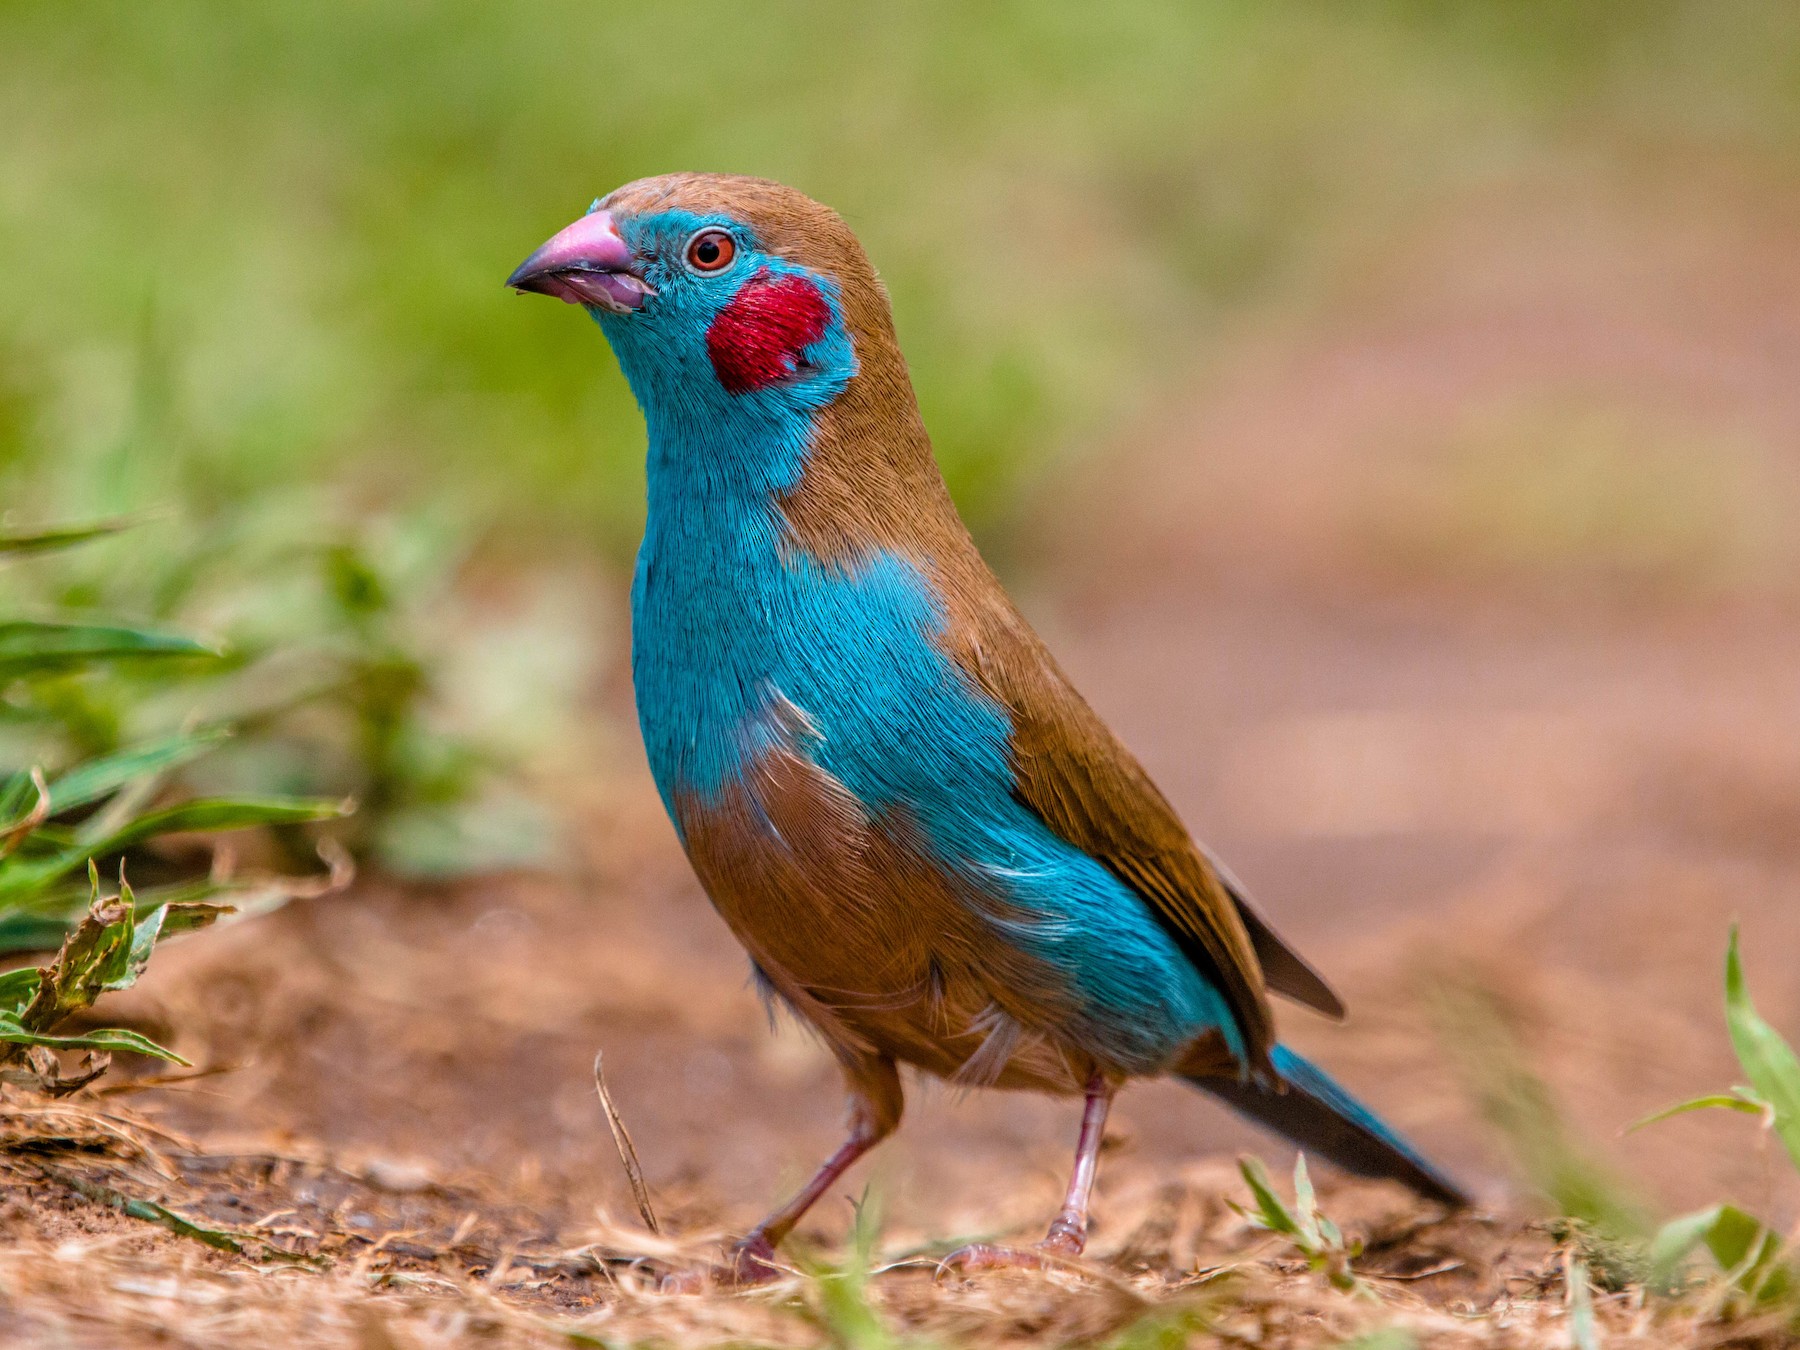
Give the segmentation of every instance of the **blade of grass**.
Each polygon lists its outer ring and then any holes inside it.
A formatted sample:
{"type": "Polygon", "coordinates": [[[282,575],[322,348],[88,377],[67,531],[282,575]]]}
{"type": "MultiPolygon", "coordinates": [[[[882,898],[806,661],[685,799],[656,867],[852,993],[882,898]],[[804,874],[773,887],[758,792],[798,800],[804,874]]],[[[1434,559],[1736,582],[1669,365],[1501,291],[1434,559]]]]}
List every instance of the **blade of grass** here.
{"type": "Polygon", "coordinates": [[[1260,1159],[1252,1156],[1244,1156],[1239,1159],[1239,1169],[1256,1202],[1257,1213],[1249,1217],[1260,1226],[1298,1240],[1305,1238],[1305,1229],[1274,1190],[1265,1166],[1260,1159]]]}
{"type": "Polygon", "coordinates": [[[1653,1112],[1626,1126],[1625,1134],[1682,1114],[1707,1109],[1724,1109],[1761,1116],[1768,1115],[1771,1110],[1769,1104],[1753,1091],[1739,1087],[1728,1094],[1712,1094],[1692,1099],[1653,1112]]]}
{"type": "Polygon", "coordinates": [[[141,516],[121,516],[77,525],[53,527],[34,531],[14,531],[0,533],[0,557],[14,557],[63,549],[122,532],[140,523],[141,516]]]}
{"type": "Polygon", "coordinates": [[[26,966],[0,974],[0,1009],[7,1009],[15,1013],[28,1004],[35,995],[40,981],[40,974],[36,967],[26,966]]]}
{"type": "Polygon", "coordinates": [[[1735,1206],[1723,1204],[1703,1236],[1706,1244],[1730,1282],[1759,1302],[1775,1301],[1785,1296],[1792,1284],[1792,1273],[1782,1261],[1782,1244],[1777,1234],[1755,1216],[1735,1206]]]}
{"type": "Polygon", "coordinates": [[[1341,1344],[1337,1350],[1419,1350],[1419,1342],[1412,1332],[1402,1327],[1388,1327],[1365,1333],[1341,1344]]]}
{"type": "Polygon", "coordinates": [[[77,843],[49,859],[10,859],[0,863],[0,912],[17,907],[57,883],[75,869],[96,858],[119,852],[153,837],[181,832],[216,832],[264,826],[304,824],[339,818],[351,811],[352,803],[315,798],[282,797],[278,798],[198,799],[142,815],[98,838],[80,837],[77,843]]]}
{"type": "MultiPolygon", "coordinates": [[[[28,806],[22,806],[19,812],[0,825],[0,861],[9,856],[52,814],[53,801],[41,769],[34,766],[24,775],[32,792],[32,800],[28,806]]],[[[6,795],[10,801],[18,796],[9,784],[6,795]]]]}
{"type": "Polygon", "coordinates": [[[1684,1263],[1706,1242],[1709,1233],[1717,1223],[1724,1207],[1716,1205],[1671,1219],[1657,1230],[1649,1245],[1650,1281],[1652,1286],[1665,1291],[1672,1291],[1677,1287],[1684,1263]]]}
{"type": "Polygon", "coordinates": [[[316,798],[286,797],[259,798],[200,798],[139,816],[105,838],[86,845],[89,857],[118,851],[144,840],[171,833],[224,831],[263,826],[303,824],[341,818],[351,809],[347,802],[316,798]]]}
{"type": "Polygon", "coordinates": [[[1756,1092],[1768,1103],[1774,1129],[1796,1167],[1800,1169],[1800,1060],[1786,1040],[1757,1013],[1749,995],[1740,960],[1738,930],[1734,924],[1730,934],[1726,964],[1726,1005],[1727,1023],[1735,1053],[1756,1092]]]}
{"type": "Polygon", "coordinates": [[[21,1024],[14,1013],[0,1011],[0,1042],[57,1049],[85,1049],[129,1052],[156,1058],[191,1068],[191,1062],[137,1032],[119,1028],[106,1029],[70,1036],[61,1036],[29,1030],[21,1024]]]}
{"type": "Polygon", "coordinates": [[[1587,1267],[1581,1259],[1570,1252],[1565,1256],[1565,1277],[1566,1299],[1569,1310],[1570,1343],[1574,1350],[1600,1350],[1600,1340],[1592,1297],[1592,1291],[1587,1267]]]}
{"type": "Polygon", "coordinates": [[[134,781],[184,765],[212,750],[230,737],[230,729],[220,727],[162,737],[86,763],[62,775],[50,784],[51,815],[96,802],[134,781]]]}
{"type": "Polygon", "coordinates": [[[201,657],[216,658],[222,655],[218,649],[181,634],[120,626],[14,620],[0,623],[0,678],[40,674],[101,660],[136,658],[201,657]]]}
{"type": "Polygon", "coordinates": [[[1315,1247],[1321,1245],[1321,1234],[1318,1221],[1317,1203],[1307,1167],[1304,1152],[1296,1156],[1293,1178],[1295,1193],[1295,1214],[1303,1236],[1309,1244],[1315,1247]]]}

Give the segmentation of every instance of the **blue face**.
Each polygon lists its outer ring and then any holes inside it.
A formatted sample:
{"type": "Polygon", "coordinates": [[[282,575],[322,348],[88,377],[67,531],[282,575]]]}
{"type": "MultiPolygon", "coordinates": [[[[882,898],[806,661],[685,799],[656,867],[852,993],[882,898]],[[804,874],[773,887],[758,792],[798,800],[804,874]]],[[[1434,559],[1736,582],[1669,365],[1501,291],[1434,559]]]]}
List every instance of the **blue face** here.
{"type": "Polygon", "coordinates": [[[773,489],[792,485],[811,415],[841,393],[857,369],[854,345],[844,324],[836,282],[769,251],[747,224],[727,216],[670,210],[616,219],[619,233],[631,252],[635,269],[654,293],[633,313],[593,312],[616,355],[649,425],[653,453],[674,451],[676,442],[765,460],[773,489]]]}

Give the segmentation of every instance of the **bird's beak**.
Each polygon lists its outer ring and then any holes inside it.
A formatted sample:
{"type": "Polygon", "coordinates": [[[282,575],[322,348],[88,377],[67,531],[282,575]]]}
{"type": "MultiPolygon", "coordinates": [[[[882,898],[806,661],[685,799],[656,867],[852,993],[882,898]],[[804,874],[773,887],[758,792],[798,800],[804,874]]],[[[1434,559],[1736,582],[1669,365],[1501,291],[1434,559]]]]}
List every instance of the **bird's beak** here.
{"type": "Polygon", "coordinates": [[[522,293],[535,292],[618,314],[634,313],[653,292],[634,268],[632,256],[608,210],[594,210],[559,232],[522,263],[507,279],[506,285],[522,293]]]}

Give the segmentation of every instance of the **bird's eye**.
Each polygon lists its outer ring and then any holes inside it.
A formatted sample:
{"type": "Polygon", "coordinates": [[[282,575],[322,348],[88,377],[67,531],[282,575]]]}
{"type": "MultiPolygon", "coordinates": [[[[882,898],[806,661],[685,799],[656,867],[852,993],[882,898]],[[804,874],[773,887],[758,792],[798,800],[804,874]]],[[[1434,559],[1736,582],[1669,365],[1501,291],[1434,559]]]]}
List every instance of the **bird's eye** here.
{"type": "Polygon", "coordinates": [[[723,230],[711,229],[699,232],[689,241],[686,251],[686,260],[689,267],[699,273],[716,273],[730,266],[736,255],[736,245],[731,235],[723,230]]]}

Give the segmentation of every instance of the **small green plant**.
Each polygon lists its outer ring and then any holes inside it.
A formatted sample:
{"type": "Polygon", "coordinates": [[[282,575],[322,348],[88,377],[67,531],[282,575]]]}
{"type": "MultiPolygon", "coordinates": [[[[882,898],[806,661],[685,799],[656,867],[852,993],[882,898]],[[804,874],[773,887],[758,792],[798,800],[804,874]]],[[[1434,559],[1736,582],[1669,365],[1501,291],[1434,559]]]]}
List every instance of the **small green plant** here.
{"type": "MultiPolygon", "coordinates": [[[[1779,1139],[1795,1168],[1800,1171],[1800,1059],[1779,1032],[1758,1014],[1749,994],[1740,959],[1738,930],[1732,926],[1725,961],[1725,1019],[1735,1054],[1749,1084],[1687,1100],[1649,1115],[1630,1126],[1632,1130],[1694,1110],[1724,1109],[1758,1116],[1763,1129],[1779,1139]]],[[[1785,1301],[1794,1294],[1796,1273],[1777,1233],[1761,1220],[1734,1205],[1720,1204],[1671,1220],[1654,1235],[1650,1249],[1655,1280],[1666,1288],[1677,1284],[1689,1259],[1704,1249],[1719,1266],[1729,1287],[1753,1303],[1766,1305],[1785,1301]]]]}
{"type": "Polygon", "coordinates": [[[91,1081],[107,1069],[112,1051],[128,1051],[186,1065],[186,1060],[138,1033],[113,1027],[69,1035],[54,1034],[60,1023],[91,1006],[102,993],[131,986],[146,967],[155,943],[164,936],[205,926],[232,907],[204,902],[186,901],[157,904],[139,917],[136,898],[122,876],[118,894],[102,897],[97,869],[89,862],[91,899],[88,912],[64,941],[54,961],[40,968],[22,967],[0,977],[0,1078],[62,1095],[91,1081]],[[80,1050],[89,1052],[81,1070],[65,1075],[52,1050],[80,1050]]]}
{"type": "Polygon", "coordinates": [[[1337,1350],[1419,1350],[1418,1338],[1409,1330],[1398,1326],[1389,1326],[1364,1333],[1342,1344],[1337,1350]]]}
{"type": "Polygon", "coordinates": [[[921,1344],[905,1340],[896,1334],[869,1298],[869,1283],[876,1266],[881,1217],[878,1204],[867,1190],[854,1205],[854,1218],[844,1259],[836,1264],[802,1251],[797,1263],[806,1280],[801,1299],[794,1307],[801,1318],[817,1329],[834,1350],[929,1350],[921,1344]]]}
{"type": "Polygon", "coordinates": [[[1256,1203],[1253,1211],[1234,1205],[1254,1226],[1287,1237],[1313,1271],[1323,1274],[1335,1289],[1370,1296],[1373,1290],[1353,1271],[1351,1262],[1363,1253],[1361,1241],[1347,1241],[1338,1226],[1319,1209],[1303,1155],[1297,1156],[1293,1176],[1296,1202],[1291,1210],[1275,1191],[1263,1162],[1253,1157],[1240,1158],[1239,1169],[1256,1203]]]}
{"type": "Polygon", "coordinates": [[[1222,1303],[1218,1297],[1188,1294],[1166,1302],[1149,1305],[1129,1324],[1105,1344],[1107,1350],[1186,1350],[1214,1327],[1222,1303]]]}
{"type": "Polygon", "coordinates": [[[1599,1332],[1593,1300],[1592,1283],[1587,1264],[1579,1255],[1571,1251],[1565,1258],[1565,1301],[1568,1309],[1570,1340],[1574,1350],[1600,1350],[1599,1332]]]}
{"type": "MultiPolygon", "coordinates": [[[[27,763],[0,782],[0,954],[58,947],[52,962],[0,973],[0,1078],[57,1093],[70,1091],[104,1072],[114,1050],[184,1061],[136,1032],[112,1028],[65,1034],[59,1028],[106,993],[135,983],[160,938],[205,925],[240,903],[285,898],[296,887],[280,877],[245,881],[214,870],[195,876],[161,858],[143,857],[167,875],[160,883],[138,894],[124,881],[126,861],[158,839],[258,827],[298,825],[343,815],[342,803],[317,798],[230,796],[159,802],[169,774],[227,740],[227,727],[191,728],[99,755],[75,754],[53,773],[42,762],[27,763]],[[118,893],[102,896],[98,863],[120,867],[118,893]],[[82,1067],[66,1074],[55,1051],[87,1051],[82,1067]]],[[[210,646],[183,635],[125,625],[16,619],[0,623],[0,708],[14,721],[30,721],[51,687],[97,666],[152,662],[200,671],[225,657],[210,646]]],[[[80,544],[118,531],[121,521],[0,536],[0,559],[80,544]]]]}
{"type": "MultiPolygon", "coordinates": [[[[185,657],[72,665],[22,684],[10,694],[11,715],[0,722],[0,758],[103,756],[194,723],[232,725],[240,734],[172,771],[176,786],[199,795],[278,791],[356,797],[360,810],[332,836],[355,856],[399,875],[437,877],[543,863],[556,849],[551,813],[519,787],[520,766],[569,743],[566,711],[588,678],[591,624],[547,574],[508,580],[517,603],[501,606],[465,593],[458,582],[474,527],[466,514],[418,510],[367,520],[304,498],[246,502],[194,524],[163,518],[124,538],[101,539],[127,521],[81,532],[98,546],[5,578],[3,607],[73,614],[126,610],[176,631],[200,621],[223,638],[218,651],[183,639],[185,657]]],[[[278,838],[295,861],[311,850],[303,835],[283,830],[278,838]]]]}

